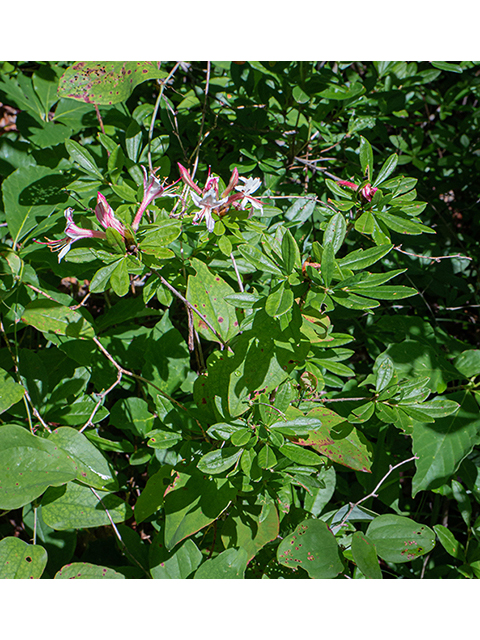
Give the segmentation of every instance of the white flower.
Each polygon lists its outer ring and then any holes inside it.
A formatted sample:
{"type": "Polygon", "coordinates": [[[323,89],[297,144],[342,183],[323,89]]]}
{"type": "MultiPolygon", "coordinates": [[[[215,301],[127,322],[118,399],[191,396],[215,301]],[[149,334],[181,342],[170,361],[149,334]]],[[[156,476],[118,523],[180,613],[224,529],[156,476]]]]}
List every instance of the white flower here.
{"type": "Polygon", "coordinates": [[[246,183],[242,186],[236,186],[235,189],[240,192],[243,198],[240,204],[240,209],[244,211],[246,204],[250,203],[255,208],[259,209],[263,212],[263,204],[257,199],[252,197],[251,194],[255,192],[259,188],[261,184],[261,180],[258,178],[250,178],[240,177],[239,179],[246,183]]]}
{"type": "Polygon", "coordinates": [[[192,193],[191,196],[195,204],[200,210],[195,215],[192,222],[197,225],[204,217],[206,223],[207,229],[210,233],[213,231],[215,222],[212,216],[212,210],[217,208],[224,204],[229,198],[222,198],[217,201],[217,193],[215,187],[213,187],[201,197],[195,193],[192,193]]]}

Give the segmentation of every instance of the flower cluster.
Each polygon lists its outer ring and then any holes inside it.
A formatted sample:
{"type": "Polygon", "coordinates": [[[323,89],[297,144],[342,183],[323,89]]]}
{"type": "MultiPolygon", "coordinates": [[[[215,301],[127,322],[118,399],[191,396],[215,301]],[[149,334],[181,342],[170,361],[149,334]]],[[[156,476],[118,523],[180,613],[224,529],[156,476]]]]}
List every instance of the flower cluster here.
{"type": "MultiPolygon", "coordinates": [[[[194,191],[191,195],[194,204],[198,209],[193,218],[193,223],[197,224],[204,219],[209,232],[213,231],[215,221],[212,214],[223,216],[232,206],[238,210],[244,210],[249,203],[253,208],[263,211],[263,203],[251,195],[262,185],[260,179],[239,177],[238,170],[234,169],[227,187],[219,197],[219,177],[209,175],[203,189],[196,184],[187,170],[179,163],[180,179],[194,191]]],[[[73,208],[68,208],[64,211],[67,222],[65,230],[66,237],[58,240],[48,240],[45,244],[53,251],[59,251],[59,263],[67,253],[75,241],[84,238],[98,238],[105,239],[107,234],[103,231],[91,230],[78,227],[73,221],[73,208]]],[[[138,229],[142,216],[150,204],[158,197],[179,197],[174,189],[176,182],[168,186],[163,186],[153,172],[149,178],[146,169],[142,167],[144,175],[143,188],[144,192],[142,201],[132,223],[131,227],[134,232],[138,229]]],[[[104,229],[113,228],[125,238],[126,230],[124,224],[116,218],[114,212],[103,195],[98,192],[95,214],[99,223],[104,229]]]]}
{"type": "Polygon", "coordinates": [[[245,210],[247,203],[263,212],[263,203],[251,195],[261,186],[260,178],[249,178],[239,177],[237,168],[234,169],[227,187],[219,197],[218,191],[220,178],[209,175],[203,189],[196,184],[185,167],[178,163],[181,179],[184,183],[193,189],[192,198],[195,205],[199,210],[194,214],[193,223],[197,224],[205,218],[206,225],[209,232],[213,231],[215,223],[212,213],[222,216],[227,213],[231,206],[238,210],[245,210]],[[243,185],[238,185],[239,181],[245,182],[243,185]]]}

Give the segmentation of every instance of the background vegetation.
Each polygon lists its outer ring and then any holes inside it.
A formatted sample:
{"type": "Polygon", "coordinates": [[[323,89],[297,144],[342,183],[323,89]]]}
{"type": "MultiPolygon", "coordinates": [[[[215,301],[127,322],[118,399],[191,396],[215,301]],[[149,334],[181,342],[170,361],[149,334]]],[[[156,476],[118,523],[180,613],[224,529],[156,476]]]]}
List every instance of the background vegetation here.
{"type": "Polygon", "coordinates": [[[93,64],[4,62],[0,74],[0,168],[3,202],[1,215],[0,484],[0,573],[1,577],[192,578],[478,578],[480,574],[480,445],[477,254],[479,62],[222,62],[93,64]],[[174,193],[159,192],[136,230],[135,216],[152,186],[150,172],[169,185],[181,177],[179,162],[203,191],[209,176],[219,176],[219,199],[236,168],[242,177],[262,180],[253,197],[264,203],[262,211],[248,200],[245,209],[214,207],[212,234],[198,212],[185,172],[174,193]],[[71,207],[78,227],[107,233],[77,240],[59,263],[54,241],[65,237],[65,208],[71,207]],[[99,191],[114,211],[121,227],[102,226],[94,213],[99,191]]]}

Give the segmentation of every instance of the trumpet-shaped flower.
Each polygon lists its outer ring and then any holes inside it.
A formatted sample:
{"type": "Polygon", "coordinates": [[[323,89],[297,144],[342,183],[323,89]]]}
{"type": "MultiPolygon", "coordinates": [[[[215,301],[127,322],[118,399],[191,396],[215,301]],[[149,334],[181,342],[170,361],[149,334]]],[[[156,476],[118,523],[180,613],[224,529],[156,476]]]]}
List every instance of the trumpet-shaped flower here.
{"type": "Polygon", "coordinates": [[[124,237],[125,231],[123,224],[115,216],[113,210],[104,196],[101,193],[97,193],[97,204],[95,208],[95,214],[100,224],[106,229],[110,227],[118,231],[124,237]]]}
{"type": "Polygon", "coordinates": [[[144,179],[143,183],[144,193],[142,201],[132,224],[132,229],[136,232],[143,214],[149,205],[158,197],[173,197],[176,195],[172,189],[176,183],[176,182],[166,187],[162,185],[156,176],[152,173],[149,180],[146,169],[142,166],[142,170],[144,174],[144,179]]]}
{"type": "Polygon", "coordinates": [[[214,228],[215,222],[212,216],[212,211],[222,206],[227,202],[228,198],[224,198],[218,199],[218,194],[216,189],[213,187],[201,197],[196,194],[192,194],[192,198],[195,204],[200,210],[195,215],[192,222],[197,225],[204,217],[206,222],[207,230],[211,233],[214,228]]]}
{"type": "Polygon", "coordinates": [[[244,211],[246,204],[250,203],[253,207],[258,209],[263,212],[263,203],[259,200],[255,198],[250,194],[254,193],[261,185],[261,180],[258,178],[248,178],[240,177],[239,179],[246,183],[242,186],[236,186],[235,188],[240,194],[242,198],[240,205],[240,209],[244,211]]]}
{"type": "Polygon", "coordinates": [[[77,226],[73,221],[73,208],[67,208],[64,213],[67,222],[65,230],[66,237],[58,240],[50,240],[47,238],[48,242],[41,244],[46,244],[53,251],[59,251],[58,261],[60,262],[70,249],[72,244],[76,241],[83,238],[106,238],[106,233],[102,231],[88,230],[77,226]]]}

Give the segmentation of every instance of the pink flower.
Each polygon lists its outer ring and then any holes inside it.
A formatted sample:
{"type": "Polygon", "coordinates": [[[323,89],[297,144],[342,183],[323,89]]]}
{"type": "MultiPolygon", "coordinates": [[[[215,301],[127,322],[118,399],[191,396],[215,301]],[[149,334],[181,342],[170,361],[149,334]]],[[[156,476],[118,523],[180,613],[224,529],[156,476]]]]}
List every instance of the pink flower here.
{"type": "Polygon", "coordinates": [[[101,193],[97,193],[97,204],[95,208],[95,214],[100,224],[106,229],[110,227],[116,229],[123,237],[125,234],[124,225],[115,217],[113,210],[108,203],[105,197],[101,193]]]}
{"type": "Polygon", "coordinates": [[[58,261],[60,262],[70,249],[72,244],[76,241],[83,238],[106,238],[106,233],[102,231],[88,230],[77,226],[73,221],[73,208],[67,208],[64,213],[67,223],[65,230],[66,237],[58,240],[49,240],[47,237],[48,243],[41,243],[49,246],[50,250],[55,251],[59,251],[58,261]]]}
{"type": "Polygon", "coordinates": [[[156,177],[153,172],[149,180],[146,169],[142,166],[144,177],[143,188],[144,186],[144,193],[142,201],[132,224],[132,229],[136,232],[143,214],[149,205],[158,197],[174,197],[176,194],[172,192],[172,188],[177,183],[164,187],[156,177]]]}
{"type": "MultiPolygon", "coordinates": [[[[371,202],[375,192],[379,189],[372,187],[370,183],[367,183],[360,192],[362,196],[367,202],[371,202]]],[[[339,180],[338,184],[345,186],[353,190],[357,191],[359,188],[359,186],[349,181],[339,180]]]]}

